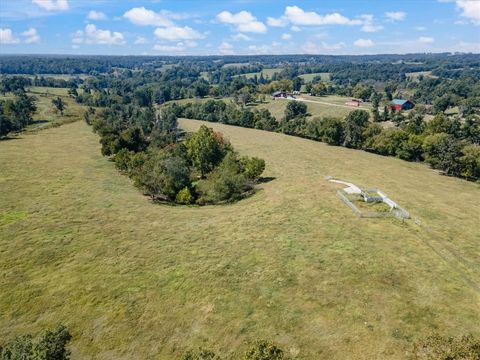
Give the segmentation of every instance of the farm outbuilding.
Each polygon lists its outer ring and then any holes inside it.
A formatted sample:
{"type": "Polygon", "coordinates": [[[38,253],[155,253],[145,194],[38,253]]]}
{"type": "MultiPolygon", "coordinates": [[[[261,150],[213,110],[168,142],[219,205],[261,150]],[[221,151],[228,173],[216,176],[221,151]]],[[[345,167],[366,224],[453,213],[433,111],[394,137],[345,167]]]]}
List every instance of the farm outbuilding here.
{"type": "Polygon", "coordinates": [[[411,109],[415,106],[414,103],[409,100],[399,99],[393,99],[389,107],[391,111],[392,110],[397,111],[403,110],[407,110],[411,109]]]}
{"type": "Polygon", "coordinates": [[[287,96],[288,96],[286,92],[282,91],[274,91],[276,92],[272,93],[272,97],[275,98],[287,98],[287,96]]]}
{"type": "Polygon", "coordinates": [[[360,105],[360,101],[356,100],[357,99],[352,99],[352,100],[345,103],[345,105],[356,107],[359,107],[360,105]]]}

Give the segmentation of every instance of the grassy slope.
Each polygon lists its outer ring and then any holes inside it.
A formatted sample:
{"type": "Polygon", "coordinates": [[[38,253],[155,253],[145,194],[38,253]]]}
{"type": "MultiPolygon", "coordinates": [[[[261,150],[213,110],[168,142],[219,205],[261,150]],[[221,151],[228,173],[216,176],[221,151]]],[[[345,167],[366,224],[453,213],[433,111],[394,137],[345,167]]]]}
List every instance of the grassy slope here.
{"type": "Polygon", "coordinates": [[[326,82],[330,81],[330,73],[309,73],[311,74],[307,74],[299,75],[300,79],[301,78],[306,82],[311,82],[316,76],[320,76],[322,81],[326,82]]]}
{"type": "MultiPolygon", "coordinates": [[[[195,208],[152,205],[100,154],[98,139],[82,121],[0,143],[0,331],[0,340],[22,333],[36,331],[59,322],[66,323],[73,332],[73,359],[177,359],[186,347],[204,345],[226,354],[238,354],[245,349],[245,342],[258,337],[273,339],[298,359],[403,359],[414,338],[434,331],[454,335],[471,332],[480,336],[479,296],[470,282],[479,282],[479,217],[478,186],[458,179],[443,177],[424,166],[288,136],[209,123],[225,134],[242,154],[261,156],[267,160],[265,175],[276,179],[260,186],[262,190],[251,198],[229,206],[195,208]],[[369,187],[379,187],[422,222],[423,230],[412,222],[376,219],[358,219],[335,195],[335,186],[323,179],[330,174],[369,187]]],[[[182,120],[180,124],[190,131],[202,122],[182,120]]]]}
{"type": "MultiPolygon", "coordinates": [[[[305,102],[307,105],[307,112],[313,117],[322,117],[326,116],[343,117],[352,111],[357,109],[370,110],[370,104],[364,104],[360,107],[349,107],[344,104],[352,98],[333,95],[319,97],[302,95],[303,98],[315,101],[323,102],[328,104],[305,102]],[[341,105],[340,107],[328,105],[330,104],[328,103],[341,105]]],[[[260,109],[265,108],[269,110],[273,116],[280,120],[284,115],[285,109],[289,100],[272,100],[270,96],[266,95],[266,102],[259,104],[250,104],[246,107],[253,110],[255,108],[260,109]]],[[[198,102],[202,103],[210,99],[208,98],[202,98],[198,99],[183,99],[169,102],[175,102],[179,104],[192,103],[198,102]]],[[[220,99],[225,101],[229,101],[229,99],[220,99]]]]}
{"type": "MultiPolygon", "coordinates": [[[[326,116],[343,117],[352,111],[358,109],[368,110],[371,108],[367,105],[362,105],[360,108],[345,106],[345,102],[349,101],[351,98],[347,97],[337,96],[334,95],[318,97],[302,95],[303,98],[315,101],[341,105],[341,107],[333,106],[326,104],[309,102],[305,102],[307,105],[307,111],[313,117],[322,117],[326,116]]],[[[271,100],[271,98],[267,96],[266,102],[263,104],[256,105],[257,108],[266,108],[279,120],[284,116],[284,112],[288,102],[287,100],[271,100]]]]}
{"type": "MultiPolygon", "coordinates": [[[[36,97],[36,102],[37,110],[33,117],[33,123],[28,126],[26,130],[28,132],[35,132],[35,131],[76,121],[83,119],[85,108],[75,102],[76,101],[67,95],[68,88],[35,87],[32,87],[28,89],[27,95],[36,97]],[[52,100],[58,96],[61,96],[66,105],[63,116],[56,112],[52,100]]],[[[13,99],[16,97],[12,94],[8,93],[4,96],[0,96],[0,100],[5,99],[13,99]]]]}

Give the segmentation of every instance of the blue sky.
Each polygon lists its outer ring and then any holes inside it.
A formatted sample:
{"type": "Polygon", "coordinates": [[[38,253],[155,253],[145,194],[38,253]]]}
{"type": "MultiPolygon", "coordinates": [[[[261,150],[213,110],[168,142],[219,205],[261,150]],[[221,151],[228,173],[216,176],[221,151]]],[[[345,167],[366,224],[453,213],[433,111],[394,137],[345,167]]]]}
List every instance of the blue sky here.
{"type": "Polygon", "coordinates": [[[319,0],[315,1],[251,0],[224,1],[160,0],[0,0],[0,53],[110,54],[159,55],[259,54],[360,54],[457,51],[480,53],[480,0],[319,0]]]}

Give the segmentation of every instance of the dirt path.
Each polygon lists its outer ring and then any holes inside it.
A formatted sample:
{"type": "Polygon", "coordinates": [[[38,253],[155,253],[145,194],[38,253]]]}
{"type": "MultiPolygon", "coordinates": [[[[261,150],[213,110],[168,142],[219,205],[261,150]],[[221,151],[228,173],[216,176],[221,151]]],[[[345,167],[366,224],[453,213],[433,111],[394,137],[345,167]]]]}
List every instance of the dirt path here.
{"type": "Polygon", "coordinates": [[[325,105],[335,106],[344,108],[351,109],[355,110],[356,108],[366,110],[366,108],[362,108],[360,105],[359,107],[344,105],[331,103],[323,101],[312,100],[303,98],[296,98],[295,100],[299,101],[315,103],[325,105]]]}

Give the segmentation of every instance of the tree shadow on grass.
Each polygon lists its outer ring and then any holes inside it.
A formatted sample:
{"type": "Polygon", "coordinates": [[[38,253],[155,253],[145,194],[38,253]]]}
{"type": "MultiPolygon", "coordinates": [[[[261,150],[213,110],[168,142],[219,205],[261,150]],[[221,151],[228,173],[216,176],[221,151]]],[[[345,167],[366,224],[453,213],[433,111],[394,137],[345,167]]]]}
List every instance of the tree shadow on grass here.
{"type": "Polygon", "coordinates": [[[261,177],[258,181],[258,183],[267,183],[272,181],[276,179],[275,177],[261,177]]]}
{"type": "Polygon", "coordinates": [[[34,120],[32,121],[31,121],[29,125],[36,125],[50,122],[47,120],[34,120]]]}
{"type": "Polygon", "coordinates": [[[22,139],[22,137],[16,136],[6,136],[4,137],[0,137],[0,142],[12,140],[22,139]]]}

